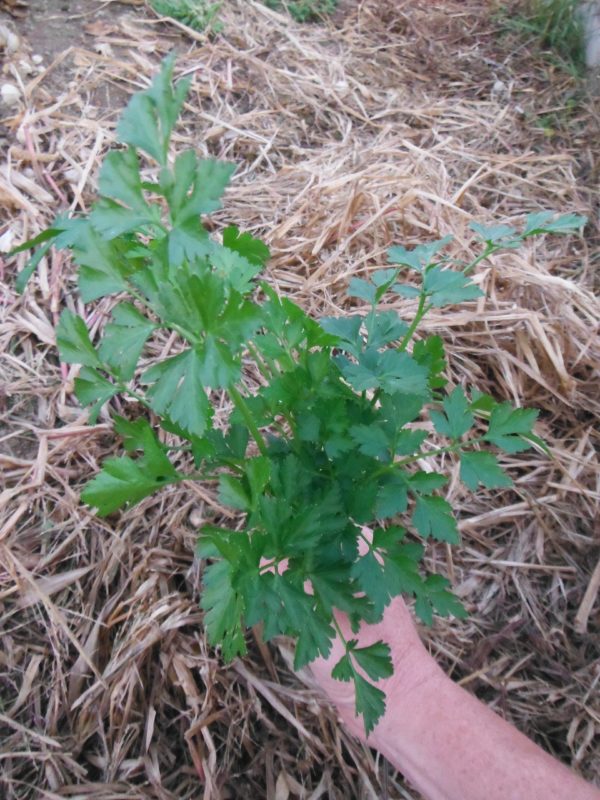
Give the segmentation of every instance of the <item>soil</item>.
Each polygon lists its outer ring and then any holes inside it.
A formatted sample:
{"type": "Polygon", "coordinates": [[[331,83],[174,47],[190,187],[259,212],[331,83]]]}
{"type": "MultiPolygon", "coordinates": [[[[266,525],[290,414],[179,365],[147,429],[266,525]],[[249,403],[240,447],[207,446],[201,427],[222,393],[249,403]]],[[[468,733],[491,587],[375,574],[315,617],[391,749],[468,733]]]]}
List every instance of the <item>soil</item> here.
{"type": "MultiPolygon", "coordinates": [[[[139,0],[131,2],[109,2],[98,0],[30,0],[26,6],[22,6],[17,17],[3,10],[4,6],[0,2],[0,23],[8,23],[24,40],[30,55],[38,55],[42,57],[44,66],[51,64],[54,59],[70,47],[93,47],[93,39],[87,29],[92,23],[113,21],[116,16],[126,11],[134,11],[133,6],[140,5],[139,0]]],[[[62,85],[66,72],[60,66],[48,76],[46,84],[50,89],[57,89],[62,85]]],[[[105,102],[110,103],[110,97],[105,102]]]]}
{"type": "Polygon", "coordinates": [[[18,31],[28,40],[33,53],[38,53],[48,60],[52,59],[68,47],[88,44],[90,40],[86,33],[85,26],[100,20],[109,21],[124,10],[133,8],[131,3],[105,2],[98,0],[36,0],[28,6],[26,15],[17,22],[18,31]]]}

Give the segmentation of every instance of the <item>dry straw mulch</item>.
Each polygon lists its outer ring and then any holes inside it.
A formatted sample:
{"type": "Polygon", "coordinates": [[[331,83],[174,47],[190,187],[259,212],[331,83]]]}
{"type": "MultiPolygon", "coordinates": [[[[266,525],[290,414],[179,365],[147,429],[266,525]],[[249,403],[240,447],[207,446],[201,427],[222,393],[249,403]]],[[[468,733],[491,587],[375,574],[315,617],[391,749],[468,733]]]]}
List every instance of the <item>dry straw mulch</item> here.
{"type": "MultiPolygon", "coordinates": [[[[344,292],[348,278],[382,266],[390,243],[411,245],[452,232],[455,255],[467,259],[473,248],[468,222],[520,222],[524,213],[546,208],[586,213],[591,219],[584,238],[549,238],[481,265],[476,277],[488,298],[432,316],[426,326],[449,342],[452,382],[469,382],[497,397],[541,408],[539,430],[553,447],[551,459],[532,453],[510,457],[514,489],[471,497],[454,478],[448,494],[460,517],[464,544],[452,552],[431,548],[431,565],[449,574],[472,615],[464,623],[439,622],[423,636],[452,676],[589,780],[600,775],[600,633],[598,505],[599,303],[592,291],[598,262],[598,116],[580,85],[528,46],[502,37],[488,2],[346,2],[333,24],[302,27],[250,0],[224,2],[225,34],[212,40],[158,20],[138,4],[88,28],[88,47],[67,50],[40,76],[22,78],[26,102],[5,122],[9,146],[0,169],[1,235],[12,230],[15,242],[37,233],[60,208],[87,209],[93,196],[99,158],[112,141],[114,123],[126,94],[144,86],[164,52],[178,48],[178,72],[194,77],[187,112],[176,143],[234,160],[240,167],[216,225],[231,221],[266,238],[274,253],[267,277],[317,315],[351,308],[344,292]]],[[[74,370],[58,364],[52,329],[63,306],[81,309],[68,259],[56,253],[47,259],[23,298],[12,290],[16,264],[4,263],[0,327],[0,625],[0,793],[6,798],[329,798],[417,798],[402,779],[344,733],[317,693],[289,671],[285,646],[267,648],[254,636],[249,659],[224,668],[205,642],[197,603],[199,574],[192,555],[197,525],[219,511],[212,490],[195,484],[173,488],[105,522],[78,503],[78,489],[117,447],[107,415],[91,428],[72,394],[74,370]]],[[[87,310],[101,325],[108,306],[87,310]]],[[[412,302],[399,300],[398,308],[409,317],[412,302]]]]}

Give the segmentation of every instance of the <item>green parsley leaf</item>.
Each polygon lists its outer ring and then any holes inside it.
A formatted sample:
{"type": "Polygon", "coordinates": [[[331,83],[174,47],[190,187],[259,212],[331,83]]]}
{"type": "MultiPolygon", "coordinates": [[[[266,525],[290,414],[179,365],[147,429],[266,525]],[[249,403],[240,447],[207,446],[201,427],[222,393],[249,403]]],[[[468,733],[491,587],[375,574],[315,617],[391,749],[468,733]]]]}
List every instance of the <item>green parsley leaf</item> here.
{"type": "Polygon", "coordinates": [[[89,219],[68,219],[64,232],[56,238],[55,248],[69,247],[72,251],[75,261],[79,266],[78,284],[82,299],[86,303],[127,289],[127,277],[137,270],[137,261],[132,258],[129,251],[131,243],[122,239],[105,240],[94,228],[89,219]]]}
{"type": "Polygon", "coordinates": [[[522,236],[524,238],[545,233],[566,234],[570,234],[575,233],[588,223],[587,217],[574,214],[564,214],[557,217],[553,211],[544,211],[527,215],[526,224],[522,236]]]}
{"type": "Polygon", "coordinates": [[[221,646],[223,659],[229,662],[239,655],[244,655],[247,651],[242,624],[243,603],[241,595],[235,590],[232,584],[232,567],[226,560],[220,560],[205,567],[203,578],[203,589],[201,597],[201,606],[204,611],[204,624],[210,643],[214,646],[221,646]]]}
{"type": "Polygon", "coordinates": [[[332,677],[337,680],[344,682],[348,682],[354,678],[355,671],[349,654],[344,654],[332,669],[332,677]]]}
{"type": "Polygon", "coordinates": [[[471,402],[470,407],[473,412],[489,417],[491,413],[498,404],[496,400],[489,395],[480,392],[474,389],[471,393],[471,402]]]}
{"type": "Polygon", "coordinates": [[[189,349],[180,354],[158,363],[143,374],[142,381],[147,384],[153,384],[146,392],[152,408],[157,414],[166,415],[184,430],[196,436],[202,436],[206,430],[213,413],[212,407],[207,396],[203,378],[205,370],[204,357],[195,349],[189,349]]]}
{"type": "Polygon", "coordinates": [[[139,160],[134,148],[130,147],[124,150],[111,152],[106,155],[99,174],[99,189],[102,196],[123,204],[124,213],[128,210],[136,212],[140,215],[150,217],[150,209],[143,195],[140,174],[139,160]]]}
{"type": "Polygon", "coordinates": [[[397,283],[392,286],[392,291],[400,296],[405,298],[412,299],[419,297],[422,293],[422,289],[418,287],[409,284],[403,283],[397,283]]]}
{"type": "Polygon", "coordinates": [[[374,305],[377,301],[377,287],[371,283],[363,279],[357,278],[351,278],[347,292],[349,297],[356,297],[363,300],[370,305],[374,305]]]}
{"type": "Polygon", "coordinates": [[[377,680],[389,677],[393,674],[393,668],[389,646],[382,641],[378,641],[371,645],[365,647],[352,649],[352,654],[358,664],[367,674],[373,680],[377,680]]]}
{"type": "MultiPolygon", "coordinates": [[[[190,220],[217,210],[221,207],[221,199],[235,169],[235,164],[211,159],[198,160],[193,152],[182,167],[180,162],[181,172],[185,171],[185,176],[176,174],[175,186],[177,190],[167,197],[174,227],[179,227],[190,220]]],[[[262,263],[257,265],[262,268],[262,263]]]]}
{"type": "Polygon", "coordinates": [[[320,321],[321,327],[328,333],[339,338],[340,342],[339,344],[340,348],[357,357],[363,348],[363,340],[360,332],[363,321],[363,317],[356,315],[345,317],[338,317],[322,318],[320,321]]]}
{"type": "Polygon", "coordinates": [[[375,512],[377,519],[384,519],[393,517],[406,511],[408,504],[408,493],[405,479],[400,476],[391,476],[379,490],[376,501],[375,512]]]}
{"type": "Polygon", "coordinates": [[[121,380],[128,380],[132,378],[146,341],[157,326],[151,322],[130,303],[121,303],[112,310],[113,322],[107,325],[98,352],[100,358],[121,380]]]}
{"type": "Polygon", "coordinates": [[[222,474],[219,478],[219,491],[218,498],[220,503],[229,507],[241,510],[248,510],[250,507],[250,501],[246,491],[241,481],[233,476],[226,474],[222,474]]]}
{"type": "Polygon", "coordinates": [[[400,544],[406,537],[406,529],[400,526],[393,525],[386,528],[380,527],[375,528],[372,535],[372,547],[379,551],[384,550],[389,553],[397,551],[400,544]]]}
{"type": "Polygon", "coordinates": [[[313,586],[315,594],[326,611],[330,613],[335,609],[351,613],[355,610],[357,603],[355,596],[356,588],[351,578],[351,570],[345,565],[339,564],[320,564],[314,566],[307,574],[313,586]]]}
{"type": "Polygon", "coordinates": [[[405,395],[422,395],[427,394],[427,386],[428,370],[415,362],[408,353],[395,350],[387,350],[382,353],[369,347],[359,356],[356,364],[341,356],[335,359],[344,377],[356,391],[380,388],[387,392],[405,395]]]}
{"type": "Polygon", "coordinates": [[[422,495],[417,497],[415,510],[413,514],[412,521],[418,532],[425,538],[431,536],[438,540],[456,544],[460,542],[456,522],[452,513],[452,508],[446,500],[437,496],[422,495]]]}
{"type": "Polygon", "coordinates": [[[447,380],[443,376],[446,366],[445,350],[443,340],[437,335],[415,342],[413,347],[412,356],[417,363],[428,368],[429,374],[429,385],[432,390],[442,388],[447,384],[447,380]]]}
{"type": "Polygon", "coordinates": [[[416,615],[427,625],[431,626],[433,622],[433,611],[444,617],[453,616],[459,619],[463,619],[468,615],[461,602],[447,589],[449,582],[441,576],[433,574],[428,576],[422,586],[422,590],[417,597],[415,608],[416,615]]]}
{"type": "Polygon", "coordinates": [[[512,481],[499,466],[497,458],[492,453],[480,451],[482,452],[461,452],[460,457],[461,466],[460,475],[462,481],[470,490],[475,491],[480,483],[487,488],[499,488],[512,486],[512,481]]]}
{"type": "Polygon", "coordinates": [[[392,437],[406,425],[416,420],[420,415],[423,405],[423,396],[399,394],[383,394],[380,399],[380,405],[381,413],[386,422],[390,437],[392,437]]]}
{"type": "Polygon", "coordinates": [[[447,236],[439,240],[420,245],[409,251],[405,248],[400,246],[394,246],[388,250],[388,262],[411,268],[421,272],[428,266],[435,262],[435,256],[448,244],[453,240],[454,236],[447,236]]]}
{"type": "Polygon", "coordinates": [[[83,319],[66,308],[61,314],[56,333],[57,344],[60,358],[63,363],[79,364],[90,367],[100,367],[101,363],[97,353],[90,339],[87,327],[83,319]]]}
{"type": "Polygon", "coordinates": [[[210,256],[210,260],[216,274],[222,279],[225,284],[241,294],[247,294],[253,290],[254,286],[252,279],[262,270],[262,266],[251,262],[234,250],[222,247],[214,249],[210,256]]]}
{"type": "Polygon", "coordinates": [[[109,240],[115,239],[123,234],[138,230],[144,230],[145,226],[159,222],[159,211],[157,206],[148,206],[148,210],[144,213],[129,209],[108,198],[103,198],[95,203],[89,218],[92,225],[104,239],[109,240]]]}
{"type": "Polygon", "coordinates": [[[157,441],[156,436],[152,428],[147,419],[140,417],[134,420],[128,420],[118,415],[114,417],[114,424],[115,432],[123,438],[123,445],[126,450],[130,452],[138,450],[145,450],[153,442],[157,441]]]}
{"type": "Polygon", "coordinates": [[[55,222],[52,227],[46,229],[34,237],[13,248],[7,253],[7,257],[10,258],[22,252],[30,250],[39,245],[52,240],[63,230],[60,224],[61,221],[60,216],[55,222]]]}
{"type": "Polygon", "coordinates": [[[285,633],[288,622],[286,617],[281,598],[275,588],[275,584],[281,580],[279,574],[268,572],[259,575],[249,572],[240,575],[237,582],[244,601],[244,623],[249,628],[262,623],[262,634],[265,641],[269,641],[275,636],[285,633]]]}
{"type": "Polygon", "coordinates": [[[455,441],[459,440],[471,428],[474,423],[474,417],[470,409],[470,405],[461,387],[457,386],[450,395],[445,398],[443,402],[443,406],[445,414],[437,411],[431,411],[430,416],[437,432],[455,441]]]}
{"type": "Polygon", "coordinates": [[[315,598],[293,584],[287,575],[283,575],[276,583],[276,589],[282,601],[282,613],[288,620],[287,631],[298,637],[295,650],[294,668],[298,670],[319,656],[326,658],[331,650],[332,642],[335,636],[335,631],[333,627],[315,606],[315,598]]]}
{"type": "Polygon", "coordinates": [[[471,222],[469,226],[477,235],[483,241],[491,246],[498,246],[512,248],[520,246],[520,237],[517,230],[507,225],[500,225],[488,226],[475,222],[471,222]]]}
{"type": "Polygon", "coordinates": [[[133,505],[166,485],[179,481],[183,477],[175,469],[155,438],[154,439],[146,443],[143,457],[134,460],[127,456],[107,459],[98,475],[88,483],[81,495],[83,502],[98,509],[99,516],[105,516],[126,505],[133,505]]]}
{"type": "Polygon", "coordinates": [[[351,574],[356,580],[360,589],[373,603],[377,614],[380,614],[388,603],[390,598],[390,594],[383,567],[371,549],[362,556],[358,558],[352,566],[351,570],[351,574]]]}
{"type": "Polygon", "coordinates": [[[270,252],[268,247],[260,240],[247,233],[241,233],[237,227],[233,225],[226,228],[223,232],[223,245],[228,249],[236,252],[252,264],[262,269],[270,257],[270,252]]]}
{"type": "Polygon", "coordinates": [[[148,154],[161,164],[166,163],[166,154],[159,127],[154,105],[151,99],[145,94],[138,93],[133,95],[117,126],[117,136],[120,141],[136,147],[148,154]]]}
{"type": "Polygon", "coordinates": [[[348,430],[353,441],[358,445],[360,452],[373,457],[385,460],[389,457],[389,444],[387,435],[381,428],[373,424],[367,425],[354,425],[348,430]]]}
{"type": "Polygon", "coordinates": [[[534,438],[532,430],[538,415],[538,411],[533,409],[515,409],[508,403],[503,403],[496,406],[491,414],[488,431],[483,438],[509,453],[515,453],[529,449],[534,438]]]}
{"type": "Polygon", "coordinates": [[[396,436],[394,446],[394,453],[397,455],[411,455],[419,452],[422,445],[429,435],[427,431],[422,429],[414,429],[410,430],[403,430],[396,436]]]}
{"type": "Polygon", "coordinates": [[[356,671],[354,675],[354,680],[356,696],[356,714],[363,716],[366,734],[370,734],[385,711],[385,693],[361,677],[356,671]]]}
{"type": "Polygon", "coordinates": [[[449,269],[444,269],[440,266],[435,266],[425,271],[424,290],[430,297],[431,304],[435,307],[442,307],[446,305],[451,305],[470,300],[483,296],[483,292],[465,274],[449,269]]]}
{"type": "Polygon", "coordinates": [[[166,165],[170,136],[182,107],[190,85],[190,78],[179,81],[173,89],[172,80],[174,61],[173,53],[163,60],[161,71],[155,76],[149,89],[133,95],[117,126],[117,135],[118,141],[143,150],[162,165],[166,165]]]}
{"type": "Polygon", "coordinates": [[[312,609],[305,616],[305,624],[299,629],[294,661],[294,669],[300,669],[319,657],[327,658],[331,650],[332,641],[335,636],[335,629],[312,609]]]}
{"type": "Polygon", "coordinates": [[[367,333],[367,346],[377,349],[396,341],[400,340],[408,330],[408,325],[403,321],[399,319],[398,314],[394,311],[387,311],[377,313],[373,311],[367,315],[365,322],[367,333]]]}
{"type": "Polygon", "coordinates": [[[94,368],[84,367],[80,372],[74,383],[75,393],[80,403],[84,406],[92,405],[92,407],[89,411],[88,422],[93,425],[97,419],[100,410],[104,404],[119,392],[119,387],[106,379],[94,368]]]}
{"type": "Polygon", "coordinates": [[[391,596],[396,596],[403,593],[410,594],[417,594],[421,590],[422,582],[418,569],[419,562],[422,557],[422,548],[410,544],[393,548],[385,559],[384,572],[384,579],[391,596]]]}
{"type": "MultiPolygon", "coordinates": [[[[279,359],[283,365],[290,369],[296,369],[297,365],[290,351],[309,349],[315,347],[325,347],[334,346],[338,343],[336,337],[326,332],[322,326],[310,317],[297,305],[284,297],[279,297],[273,289],[263,282],[259,286],[268,299],[261,307],[261,323],[269,331],[269,336],[257,339],[257,344],[263,347],[266,338],[269,343],[269,354],[265,350],[266,355],[279,359]]],[[[327,356],[326,363],[328,371],[330,367],[328,353],[324,352],[320,354],[313,354],[322,357],[327,356]]]]}
{"type": "Polygon", "coordinates": [[[174,227],[167,235],[169,263],[174,266],[181,265],[186,261],[192,261],[204,258],[211,254],[214,249],[214,244],[210,239],[208,233],[201,223],[194,217],[174,227]]]}
{"type": "Polygon", "coordinates": [[[271,472],[271,467],[270,460],[266,457],[260,456],[246,460],[245,467],[245,472],[253,502],[253,507],[256,507],[258,500],[262,496],[270,478],[271,472]]]}
{"type": "Polygon", "coordinates": [[[439,473],[431,472],[418,471],[408,478],[409,485],[412,491],[421,494],[428,494],[444,486],[448,481],[447,477],[439,473]]]}
{"type": "MultiPolygon", "coordinates": [[[[22,294],[29,280],[52,245],[52,241],[45,241],[28,260],[23,268],[19,273],[15,282],[15,289],[18,294],[22,294]]],[[[56,234],[50,229],[34,239],[11,252],[9,256],[17,253],[22,249],[28,249],[27,245],[34,246],[40,239],[43,234],[51,234],[45,237],[47,240],[56,234]]]]}
{"type": "Polygon", "coordinates": [[[374,271],[370,275],[370,280],[378,289],[390,286],[396,278],[398,274],[398,269],[382,269],[374,271]]]}

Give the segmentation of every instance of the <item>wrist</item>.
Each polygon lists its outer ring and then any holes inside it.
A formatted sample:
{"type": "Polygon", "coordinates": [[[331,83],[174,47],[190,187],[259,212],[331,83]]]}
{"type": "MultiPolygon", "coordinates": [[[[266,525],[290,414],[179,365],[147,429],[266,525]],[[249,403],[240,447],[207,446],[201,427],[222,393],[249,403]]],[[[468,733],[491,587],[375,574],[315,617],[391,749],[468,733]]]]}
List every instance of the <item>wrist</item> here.
{"type": "Polygon", "coordinates": [[[435,696],[441,701],[447,687],[453,684],[436,662],[423,647],[408,656],[401,665],[397,666],[395,674],[386,687],[386,712],[368,740],[368,744],[382,753],[390,760],[392,754],[396,763],[398,756],[398,748],[410,744],[402,733],[412,727],[412,723],[420,718],[424,705],[435,696]]]}

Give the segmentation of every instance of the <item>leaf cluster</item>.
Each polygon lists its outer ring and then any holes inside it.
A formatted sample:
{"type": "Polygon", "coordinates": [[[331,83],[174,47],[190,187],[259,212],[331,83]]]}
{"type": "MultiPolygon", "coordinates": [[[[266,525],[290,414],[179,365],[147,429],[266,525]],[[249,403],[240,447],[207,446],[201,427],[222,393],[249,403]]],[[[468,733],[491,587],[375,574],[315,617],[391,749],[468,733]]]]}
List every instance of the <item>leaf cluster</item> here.
{"type": "MultiPolygon", "coordinates": [[[[430,625],[434,614],[461,616],[466,612],[441,575],[427,574],[422,562],[428,539],[457,545],[459,536],[453,510],[444,494],[446,474],[422,469],[423,457],[442,453],[460,462],[460,479],[468,490],[506,488],[512,484],[497,455],[545,445],[533,432],[537,412],[513,407],[470,388],[447,389],[445,349],[440,336],[414,337],[427,310],[478,299],[483,293],[469,275],[474,266],[452,262],[441,254],[449,237],[408,250],[392,246],[387,267],[350,281],[349,292],[358,307],[353,315],[314,321],[300,307],[257,279],[270,255],[265,243],[231,225],[218,241],[209,235],[202,218],[219,208],[234,167],[226,162],[199,159],[192,150],[170,156],[170,138],[187,91],[187,81],[172,82],[173,58],[168,58],[148,89],[133,96],[117,128],[121,148],[108,153],[100,172],[100,195],[88,216],[58,218],[51,228],[18,249],[41,246],[17,281],[22,288],[49,245],[68,249],[78,265],[79,293],[86,304],[107,296],[116,297],[109,322],[93,338],[84,318],[63,310],[56,334],[61,361],[82,366],[74,390],[92,422],[115,395],[133,398],[147,413],[134,420],[114,416],[115,432],[122,438],[124,455],[108,459],[82,492],[82,499],[105,517],[185,479],[216,482],[220,503],[238,512],[238,526],[230,528],[209,525],[201,529],[197,553],[203,564],[202,604],[209,639],[228,660],[246,652],[245,629],[261,623],[265,640],[284,634],[296,639],[296,668],[328,654],[338,633],[333,610],[347,614],[356,633],[362,622],[378,622],[391,598],[401,594],[414,598],[417,615],[430,625]],[[409,324],[393,310],[378,310],[382,299],[414,298],[415,314],[409,324]],[[171,352],[148,364],[147,345],[156,336],[168,333],[176,344],[171,352]],[[245,378],[244,362],[252,362],[263,378],[260,388],[252,392],[245,378]],[[147,180],[140,170],[144,161],[155,164],[157,179],[147,180]],[[230,409],[226,423],[215,424],[216,405],[230,409]]],[[[385,641],[361,648],[353,638],[332,673],[337,679],[354,682],[357,709],[369,732],[384,711],[384,695],[376,683],[392,673],[390,651],[385,641]]],[[[472,225],[486,253],[514,246],[537,233],[574,231],[584,223],[582,217],[530,214],[523,229],[472,225]]]]}
{"type": "Polygon", "coordinates": [[[176,20],[199,32],[210,32],[217,33],[221,31],[223,26],[218,17],[223,2],[212,2],[208,0],[150,0],[150,6],[159,14],[176,20]]]}
{"type": "Polygon", "coordinates": [[[333,13],[338,5],[338,0],[264,0],[266,6],[276,10],[286,10],[297,22],[307,22],[319,19],[321,17],[333,13]]]}

